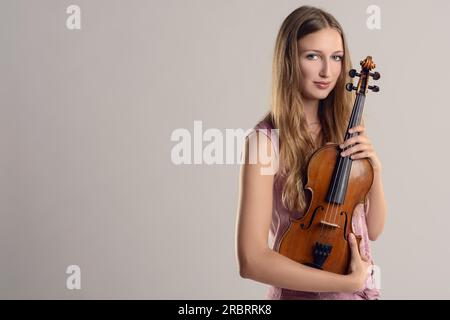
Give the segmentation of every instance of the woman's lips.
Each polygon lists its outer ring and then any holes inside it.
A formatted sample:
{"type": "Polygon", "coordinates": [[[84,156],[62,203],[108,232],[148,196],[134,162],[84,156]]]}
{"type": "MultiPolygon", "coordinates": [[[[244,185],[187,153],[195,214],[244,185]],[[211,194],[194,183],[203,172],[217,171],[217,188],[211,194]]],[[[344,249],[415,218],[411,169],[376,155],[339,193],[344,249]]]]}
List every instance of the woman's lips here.
{"type": "Polygon", "coordinates": [[[320,89],[325,89],[329,87],[330,83],[331,82],[314,82],[315,85],[320,89]]]}

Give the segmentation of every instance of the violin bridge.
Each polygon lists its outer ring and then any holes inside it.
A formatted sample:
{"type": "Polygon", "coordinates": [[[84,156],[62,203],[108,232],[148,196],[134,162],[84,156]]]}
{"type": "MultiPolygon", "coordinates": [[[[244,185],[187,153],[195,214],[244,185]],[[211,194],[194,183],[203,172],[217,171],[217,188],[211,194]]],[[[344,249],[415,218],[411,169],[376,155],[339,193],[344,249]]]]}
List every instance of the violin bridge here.
{"type": "Polygon", "coordinates": [[[321,219],[320,223],[327,226],[334,228],[339,228],[341,227],[337,224],[332,223],[322,220],[321,219]]]}

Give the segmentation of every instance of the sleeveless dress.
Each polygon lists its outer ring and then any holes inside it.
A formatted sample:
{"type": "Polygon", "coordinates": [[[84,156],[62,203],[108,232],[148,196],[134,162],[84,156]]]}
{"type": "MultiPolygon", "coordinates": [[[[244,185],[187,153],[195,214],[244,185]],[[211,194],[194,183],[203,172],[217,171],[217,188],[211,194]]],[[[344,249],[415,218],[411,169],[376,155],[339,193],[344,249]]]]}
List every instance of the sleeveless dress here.
{"type": "MultiPolygon", "coordinates": [[[[326,300],[330,299],[337,300],[376,300],[380,298],[380,290],[376,288],[373,274],[369,276],[364,289],[354,293],[332,292],[315,292],[297,291],[273,286],[269,286],[268,290],[266,294],[266,299],[281,300],[318,300],[316,299],[326,300]]],[[[283,184],[283,180],[277,171],[274,176],[272,218],[269,237],[269,247],[278,253],[278,250],[282,236],[289,226],[289,219],[291,216],[295,218],[300,218],[304,213],[290,211],[283,206],[281,197],[283,184]]],[[[369,259],[373,263],[365,216],[369,208],[369,199],[367,198],[366,204],[358,204],[354,210],[352,223],[354,234],[363,236],[360,242],[360,251],[362,255],[366,255],[369,259]]],[[[271,139],[271,126],[268,121],[262,120],[254,127],[254,130],[265,134],[271,141],[276,155],[279,156],[278,151],[279,150],[278,139],[271,139]],[[259,131],[257,129],[266,129],[259,131]]],[[[272,134],[277,134],[274,130],[272,134]]]]}

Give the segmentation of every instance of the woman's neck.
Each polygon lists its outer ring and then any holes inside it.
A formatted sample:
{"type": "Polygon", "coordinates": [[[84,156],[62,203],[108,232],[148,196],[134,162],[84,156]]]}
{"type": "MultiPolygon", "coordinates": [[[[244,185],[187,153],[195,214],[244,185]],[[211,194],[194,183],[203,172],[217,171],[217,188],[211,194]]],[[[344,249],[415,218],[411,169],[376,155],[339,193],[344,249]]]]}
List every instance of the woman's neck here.
{"type": "Polygon", "coordinates": [[[322,137],[322,133],[320,121],[318,114],[319,104],[319,100],[317,99],[308,100],[304,99],[304,110],[306,118],[307,125],[307,129],[312,139],[316,145],[320,145],[320,142],[322,137]]]}
{"type": "Polygon", "coordinates": [[[304,110],[308,126],[320,123],[318,115],[319,101],[318,99],[314,99],[308,100],[310,99],[304,99],[304,110]]]}

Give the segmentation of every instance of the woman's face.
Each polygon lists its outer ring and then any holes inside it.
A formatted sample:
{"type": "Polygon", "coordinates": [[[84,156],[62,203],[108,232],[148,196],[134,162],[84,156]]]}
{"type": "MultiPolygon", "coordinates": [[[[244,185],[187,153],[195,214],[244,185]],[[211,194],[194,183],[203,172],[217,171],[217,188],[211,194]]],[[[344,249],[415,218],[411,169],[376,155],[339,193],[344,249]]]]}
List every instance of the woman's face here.
{"type": "Polygon", "coordinates": [[[342,69],[344,50],[341,35],[334,29],[330,28],[326,28],[303,37],[299,41],[299,56],[300,70],[302,78],[301,89],[302,95],[304,99],[325,99],[335,86],[342,69]]]}

